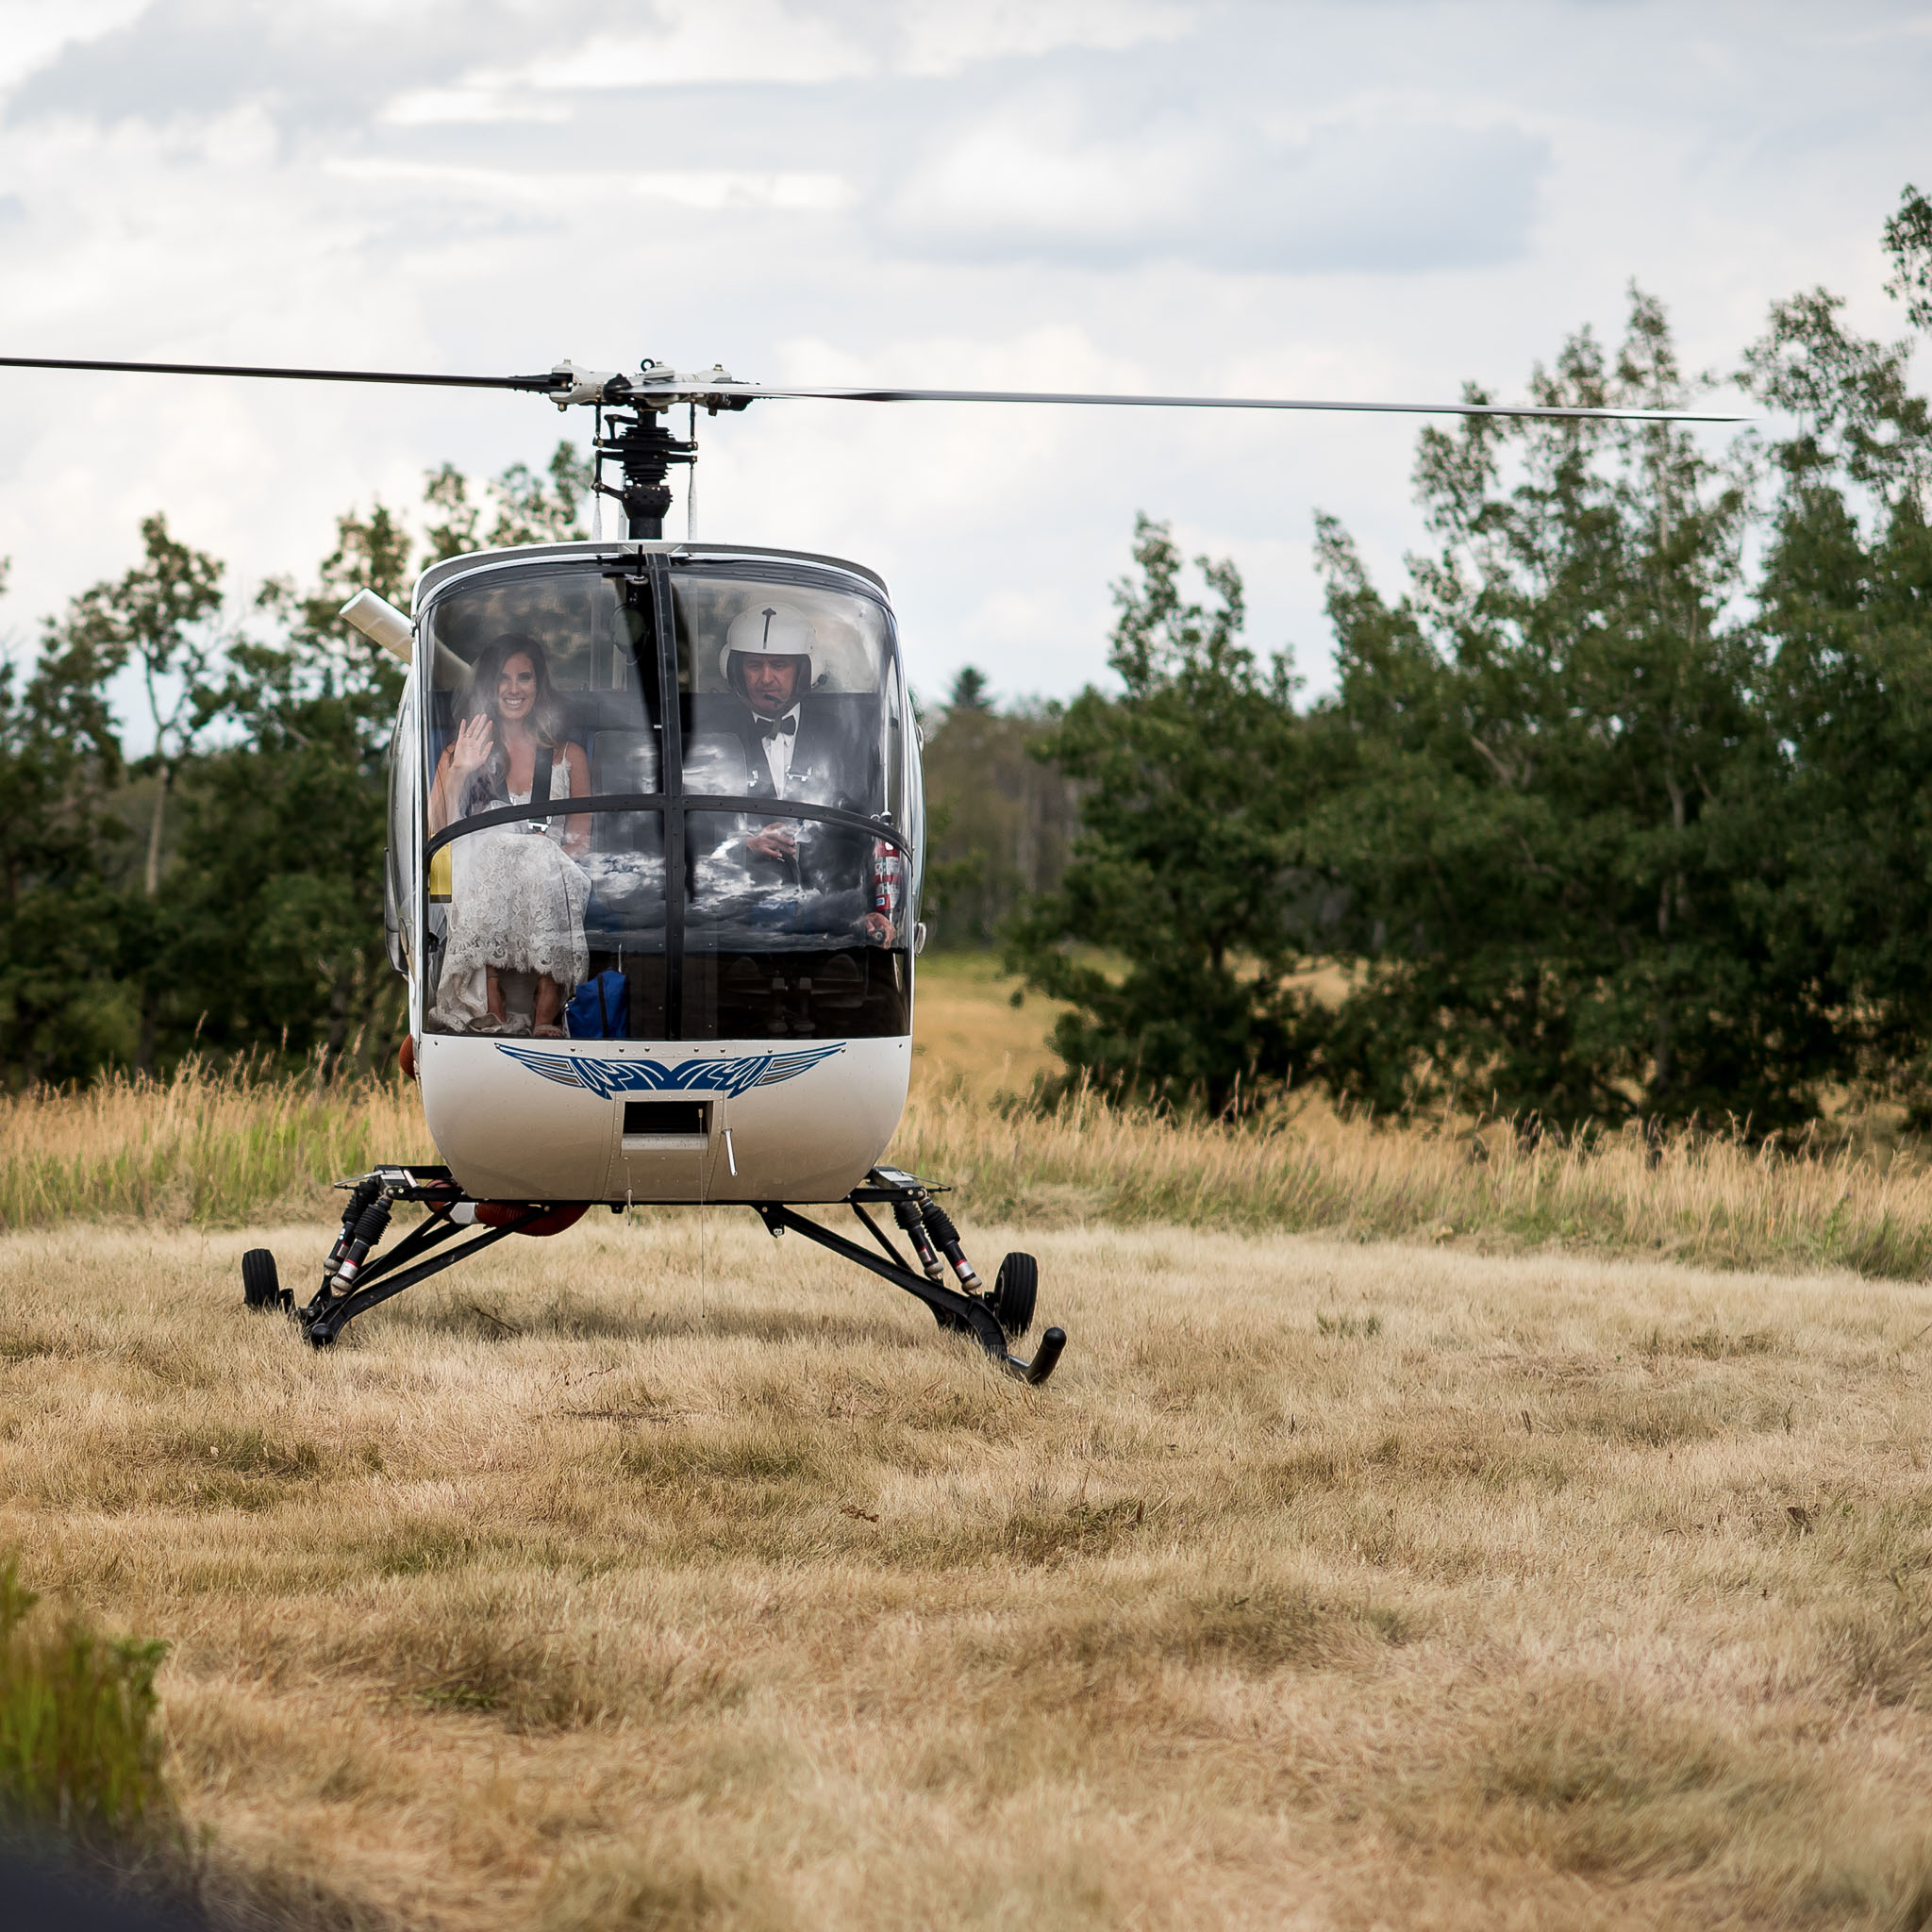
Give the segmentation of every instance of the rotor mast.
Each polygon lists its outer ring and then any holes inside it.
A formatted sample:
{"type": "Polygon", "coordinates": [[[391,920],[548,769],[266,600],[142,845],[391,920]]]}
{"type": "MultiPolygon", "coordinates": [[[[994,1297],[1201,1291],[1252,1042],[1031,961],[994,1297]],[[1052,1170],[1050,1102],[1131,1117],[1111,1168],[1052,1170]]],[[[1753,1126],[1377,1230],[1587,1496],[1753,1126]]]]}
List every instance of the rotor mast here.
{"type": "Polygon", "coordinates": [[[592,442],[596,474],[593,489],[622,503],[627,537],[653,541],[663,537],[663,523],[674,499],[667,476],[674,466],[689,468],[695,460],[697,441],[675,438],[656,411],[641,411],[633,416],[606,419],[601,410],[592,442]],[[601,480],[606,460],[617,463],[623,480],[615,487],[601,480]]]}
{"type": "Polygon", "coordinates": [[[636,376],[578,370],[566,360],[551,371],[551,397],[560,410],[587,403],[596,410],[593,439],[594,491],[622,504],[629,539],[659,541],[674,496],[668,478],[673,468],[688,468],[695,461],[698,446],[695,437],[675,437],[665,420],[674,407],[682,404],[714,416],[722,409],[742,411],[754,398],[720,366],[699,375],[683,375],[647,358],[636,376]],[[606,464],[614,465],[622,481],[614,484],[604,481],[606,464]]]}

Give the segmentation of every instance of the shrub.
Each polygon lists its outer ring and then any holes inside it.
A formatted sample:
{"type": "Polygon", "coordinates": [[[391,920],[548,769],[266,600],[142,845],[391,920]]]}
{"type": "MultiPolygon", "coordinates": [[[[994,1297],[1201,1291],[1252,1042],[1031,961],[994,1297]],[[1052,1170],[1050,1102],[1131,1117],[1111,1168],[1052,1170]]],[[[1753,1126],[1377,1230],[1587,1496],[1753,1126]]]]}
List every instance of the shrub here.
{"type": "Polygon", "coordinates": [[[77,1614],[56,1622],[31,1615],[40,1598],[20,1582],[16,1557],[0,1564],[0,1813],[12,1829],[117,1842],[144,1838],[173,1815],[162,1772],[155,1677],[168,1647],[158,1641],[105,1638],[77,1614]]]}

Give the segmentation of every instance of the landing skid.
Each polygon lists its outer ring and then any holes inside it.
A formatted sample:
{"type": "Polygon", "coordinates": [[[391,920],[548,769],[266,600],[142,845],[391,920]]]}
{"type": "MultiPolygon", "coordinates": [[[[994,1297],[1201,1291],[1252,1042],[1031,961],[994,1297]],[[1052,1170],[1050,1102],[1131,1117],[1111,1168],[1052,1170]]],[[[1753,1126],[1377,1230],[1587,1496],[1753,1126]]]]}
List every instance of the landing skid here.
{"type": "MultiPolygon", "coordinates": [[[[272,1253],[254,1249],[242,1258],[243,1293],[249,1307],[290,1312],[313,1346],[330,1346],[354,1318],[512,1234],[550,1234],[575,1223],[588,1205],[480,1203],[468,1198],[445,1167],[384,1167],[339,1185],[351,1193],[339,1236],[323,1268],[321,1285],[309,1302],[296,1309],[291,1291],[280,1287],[272,1253]],[[427,1213],[388,1254],[376,1254],[396,1203],[420,1204],[427,1213]]],[[[1038,1268],[1029,1255],[1008,1255],[990,1291],[967,1259],[951,1219],[933,1198],[934,1188],[902,1170],[875,1167],[844,1199],[883,1254],[874,1253],[776,1201],[751,1204],[774,1238],[791,1230],[883,1278],[925,1305],[941,1328],[972,1336],[1003,1371],[1035,1387],[1050,1377],[1066,1344],[1064,1330],[1048,1326],[1029,1361],[1012,1353],[1011,1344],[1031,1326],[1038,1268]],[[914,1270],[868,1209],[888,1208],[920,1265],[914,1270]]]]}
{"type": "Polygon", "coordinates": [[[754,1208],[775,1239],[791,1229],[893,1284],[925,1304],[942,1328],[970,1333],[1003,1370],[1037,1387],[1054,1372],[1067,1339],[1058,1326],[1047,1327],[1030,1362],[1010,1353],[1009,1341],[1023,1335],[1031,1324],[1036,1270],[1031,1256],[1008,1255],[990,1293],[964,1255],[951,1219],[932,1198],[929,1186],[901,1170],[874,1167],[864,1185],[844,1197],[884,1253],[885,1259],[780,1203],[757,1203],[754,1208]],[[868,1206],[889,1206],[922,1265],[916,1274],[867,1209],[868,1206]],[[958,1285],[947,1280],[949,1269],[958,1285]]]}

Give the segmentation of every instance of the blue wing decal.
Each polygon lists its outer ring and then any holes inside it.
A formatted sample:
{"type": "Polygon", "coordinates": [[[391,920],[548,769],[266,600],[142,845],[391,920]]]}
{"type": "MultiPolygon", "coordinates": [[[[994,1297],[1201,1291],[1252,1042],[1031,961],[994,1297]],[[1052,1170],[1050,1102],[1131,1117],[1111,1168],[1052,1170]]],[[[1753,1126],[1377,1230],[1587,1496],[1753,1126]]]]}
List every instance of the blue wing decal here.
{"type": "Polygon", "coordinates": [[[606,1097],[626,1092],[703,1091],[737,1096],[758,1087],[788,1082],[844,1049],[841,1041],[787,1053],[767,1053],[713,1059],[694,1058],[670,1065],[649,1058],[605,1059],[542,1051],[498,1041],[498,1050],[520,1065],[557,1084],[586,1090],[606,1097]]]}
{"type": "Polygon", "coordinates": [[[790,1054],[758,1057],[758,1071],[735,1091],[743,1091],[747,1087],[777,1084],[793,1078],[843,1049],[839,1045],[818,1047],[790,1054]]]}
{"type": "Polygon", "coordinates": [[[578,1073],[578,1061],[570,1057],[524,1051],[501,1042],[500,1050],[509,1055],[519,1063],[545,1078],[563,1086],[582,1090],[587,1084],[578,1073]]]}

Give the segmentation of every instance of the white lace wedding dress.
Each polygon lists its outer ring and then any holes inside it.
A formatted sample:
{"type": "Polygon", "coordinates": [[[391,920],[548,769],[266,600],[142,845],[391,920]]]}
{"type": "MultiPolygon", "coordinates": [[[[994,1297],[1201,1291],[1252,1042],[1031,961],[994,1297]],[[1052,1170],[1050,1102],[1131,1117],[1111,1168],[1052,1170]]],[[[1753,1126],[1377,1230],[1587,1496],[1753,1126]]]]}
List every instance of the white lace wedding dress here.
{"type": "MultiPolygon", "coordinates": [[[[584,917],[591,885],[585,871],[562,850],[567,820],[558,817],[485,828],[452,841],[452,885],[442,967],[431,1023],[443,1031],[473,1032],[488,1015],[488,972],[532,972],[558,983],[566,999],[589,973],[584,917]]],[[[570,764],[560,750],[552,764],[551,800],[570,797],[570,764]]],[[[466,805],[466,813],[506,802],[500,796],[466,805]]],[[[509,804],[527,805],[531,792],[508,792],[509,804]]]]}

